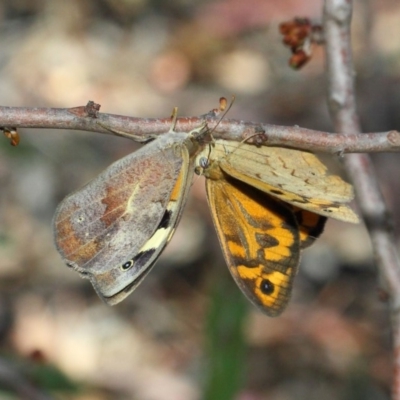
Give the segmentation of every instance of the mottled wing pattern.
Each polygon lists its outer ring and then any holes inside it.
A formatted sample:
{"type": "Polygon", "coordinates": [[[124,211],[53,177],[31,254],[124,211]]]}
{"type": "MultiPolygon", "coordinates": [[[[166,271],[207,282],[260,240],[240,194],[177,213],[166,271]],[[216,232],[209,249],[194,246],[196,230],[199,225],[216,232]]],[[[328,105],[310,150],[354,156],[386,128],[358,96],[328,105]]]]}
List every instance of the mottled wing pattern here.
{"type": "MultiPolygon", "coordinates": [[[[193,170],[193,166],[187,158],[187,153],[183,152],[183,167],[173,190],[171,194],[163,216],[154,233],[145,243],[134,256],[122,265],[120,269],[126,274],[133,274],[135,278],[128,281],[121,273],[121,287],[124,288],[106,299],[107,303],[113,305],[118,303],[124,299],[138,286],[154,265],[161,253],[172,238],[178,224],[185,205],[192,180],[193,170]]],[[[113,275],[112,282],[115,286],[116,275],[113,275]]],[[[107,275],[104,277],[106,281],[111,278],[107,275]]]]}
{"type": "MultiPolygon", "coordinates": [[[[290,298],[292,284],[298,268],[300,253],[300,241],[297,220],[292,210],[279,201],[241,182],[230,179],[207,179],[206,184],[208,199],[213,219],[228,267],[237,284],[252,303],[269,316],[278,316],[286,306],[290,298]]],[[[204,170],[206,177],[208,172],[204,170]]]]}
{"type": "Polygon", "coordinates": [[[184,142],[188,134],[172,132],[157,139],[135,152],[116,162],[83,188],[67,197],[59,206],[54,217],[54,227],[56,247],[68,265],[90,280],[101,298],[110,304],[114,304],[124,298],[132,291],[148,272],[159,254],[168,242],[178,221],[192,174],[189,164],[189,154],[184,142]]]}
{"type": "Polygon", "coordinates": [[[217,140],[211,151],[211,160],[218,160],[223,171],[229,175],[297,207],[325,216],[349,222],[358,222],[358,217],[346,203],[350,202],[354,196],[352,186],[344,181],[339,176],[330,174],[324,164],[313,154],[298,150],[267,146],[257,147],[244,143],[239,143],[217,140]]]}

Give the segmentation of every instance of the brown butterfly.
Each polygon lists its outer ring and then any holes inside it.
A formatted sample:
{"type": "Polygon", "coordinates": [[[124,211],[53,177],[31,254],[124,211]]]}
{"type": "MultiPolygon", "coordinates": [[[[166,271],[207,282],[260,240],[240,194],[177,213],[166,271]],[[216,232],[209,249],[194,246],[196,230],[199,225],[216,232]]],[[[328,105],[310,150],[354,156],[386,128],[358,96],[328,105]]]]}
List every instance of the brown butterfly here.
{"type": "Polygon", "coordinates": [[[198,128],[189,133],[175,131],[171,128],[170,132],[157,138],[137,151],[115,162],[83,188],[65,198],[56,210],[54,221],[55,242],[57,249],[68,266],[79,272],[82,277],[90,280],[98,294],[106,302],[112,305],[121,301],[133,291],[148,273],[171,238],[179,221],[191,185],[196,154],[202,149],[202,140],[208,133],[205,123],[198,128]]]}
{"type": "Polygon", "coordinates": [[[217,234],[229,269],[237,284],[252,303],[269,316],[278,316],[285,308],[290,298],[294,278],[298,269],[301,250],[309,246],[322,233],[327,216],[349,222],[358,222],[358,217],[346,204],[353,199],[353,188],[338,176],[329,174],[326,167],[312,154],[302,151],[272,147],[257,147],[244,143],[234,143],[221,140],[217,140],[211,147],[210,155],[205,152],[199,156],[196,172],[205,176],[207,196],[217,234]]]}

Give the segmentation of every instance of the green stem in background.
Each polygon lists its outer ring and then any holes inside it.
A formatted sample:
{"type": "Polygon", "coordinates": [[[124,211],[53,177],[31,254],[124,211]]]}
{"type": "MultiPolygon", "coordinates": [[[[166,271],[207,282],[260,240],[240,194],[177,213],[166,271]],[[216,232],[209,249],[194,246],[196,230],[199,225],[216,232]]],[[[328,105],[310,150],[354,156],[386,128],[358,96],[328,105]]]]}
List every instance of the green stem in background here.
{"type": "Polygon", "coordinates": [[[226,271],[220,269],[214,276],[210,305],[206,325],[206,355],[207,359],[203,399],[211,400],[228,400],[236,398],[243,383],[246,348],[244,337],[244,321],[247,314],[248,306],[247,301],[226,271]]]}

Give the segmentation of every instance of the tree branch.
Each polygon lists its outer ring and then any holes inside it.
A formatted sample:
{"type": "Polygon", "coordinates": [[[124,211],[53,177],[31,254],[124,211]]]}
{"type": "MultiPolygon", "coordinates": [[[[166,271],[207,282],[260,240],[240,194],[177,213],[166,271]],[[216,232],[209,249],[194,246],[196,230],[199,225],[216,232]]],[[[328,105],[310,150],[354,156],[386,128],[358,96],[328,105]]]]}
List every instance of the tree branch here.
{"type": "MultiPolygon", "coordinates": [[[[400,319],[399,315],[400,305],[400,265],[390,219],[389,212],[386,207],[377,181],[372,163],[368,155],[364,154],[353,154],[345,157],[345,163],[355,188],[358,202],[370,235],[378,268],[385,281],[390,297],[392,319],[394,338],[395,372],[393,388],[393,399],[400,399],[400,319]]],[[[326,42],[327,61],[329,90],[329,105],[336,132],[353,134],[361,131],[355,103],[352,55],[350,41],[350,25],[353,5],[351,0],[325,0],[324,13],[324,27],[326,42]]]]}
{"type": "MultiPolygon", "coordinates": [[[[248,142],[255,142],[260,145],[282,146],[311,151],[338,154],[358,152],[400,152],[400,133],[394,130],[386,132],[362,134],[353,129],[352,134],[344,135],[306,129],[296,126],[290,127],[226,119],[220,121],[220,117],[211,112],[202,116],[194,117],[178,118],[176,130],[188,132],[196,128],[206,119],[211,129],[218,123],[218,125],[213,133],[213,137],[229,140],[241,141],[250,138],[248,142]]],[[[140,141],[145,141],[154,136],[167,132],[171,125],[171,118],[150,119],[146,118],[138,118],[102,113],[98,113],[99,106],[93,110],[93,102],[89,102],[87,106],[71,108],[44,108],[0,107],[0,127],[55,129],[65,129],[89,131],[106,134],[116,134],[100,125],[104,125],[113,130],[123,132],[122,136],[140,141]]]]}

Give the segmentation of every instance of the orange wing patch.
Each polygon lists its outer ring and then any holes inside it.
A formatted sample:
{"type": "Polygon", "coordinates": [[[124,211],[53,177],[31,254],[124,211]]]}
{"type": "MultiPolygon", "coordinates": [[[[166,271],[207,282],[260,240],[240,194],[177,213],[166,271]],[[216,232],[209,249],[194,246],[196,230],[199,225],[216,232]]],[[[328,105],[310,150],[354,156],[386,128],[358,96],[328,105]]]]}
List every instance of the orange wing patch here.
{"type": "Polygon", "coordinates": [[[212,179],[213,171],[219,165],[215,163],[204,170],[204,174],[208,179],[206,184],[208,200],[219,239],[229,269],[237,284],[253,304],[270,316],[278,316],[286,306],[289,300],[294,278],[296,274],[300,256],[300,238],[297,220],[293,212],[281,202],[239,181],[217,174],[220,179],[212,179]]]}
{"type": "Polygon", "coordinates": [[[324,229],[327,218],[323,216],[304,210],[291,206],[292,211],[293,211],[298,223],[301,243],[301,248],[304,249],[312,245],[317,238],[321,235],[324,229]]]}

